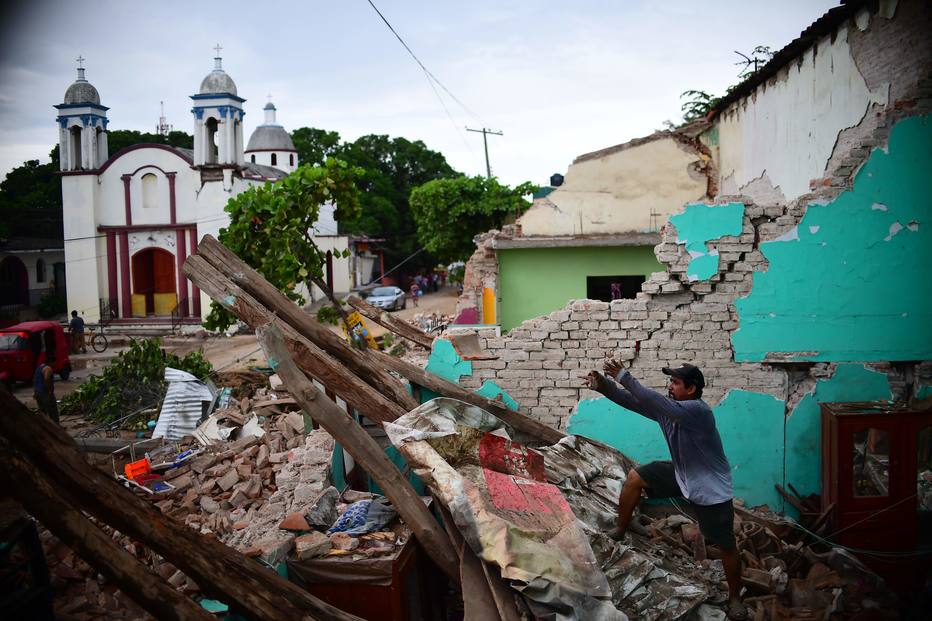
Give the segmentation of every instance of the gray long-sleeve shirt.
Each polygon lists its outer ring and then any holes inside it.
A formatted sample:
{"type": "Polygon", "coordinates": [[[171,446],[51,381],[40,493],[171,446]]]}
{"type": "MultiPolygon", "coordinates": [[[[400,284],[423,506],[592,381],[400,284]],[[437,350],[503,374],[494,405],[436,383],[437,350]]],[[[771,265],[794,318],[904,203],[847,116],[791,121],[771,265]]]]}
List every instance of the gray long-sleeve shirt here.
{"type": "Polygon", "coordinates": [[[625,389],[605,377],[607,385],[603,393],[609,399],[627,409],[658,422],[667,442],[674,467],[677,482],[684,497],[697,505],[712,505],[733,499],[731,472],[711,408],[702,399],[678,401],[643,386],[625,368],[615,378],[625,389]]]}

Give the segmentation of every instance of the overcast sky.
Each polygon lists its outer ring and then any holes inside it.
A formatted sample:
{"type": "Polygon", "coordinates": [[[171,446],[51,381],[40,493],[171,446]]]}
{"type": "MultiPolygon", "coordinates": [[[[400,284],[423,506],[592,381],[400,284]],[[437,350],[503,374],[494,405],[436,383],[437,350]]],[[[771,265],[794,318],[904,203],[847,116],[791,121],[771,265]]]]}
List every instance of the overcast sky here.
{"type": "Polygon", "coordinates": [[[0,19],[0,177],[27,159],[47,160],[48,151],[58,141],[54,109],[75,77],[76,56],[85,56],[88,80],[98,88],[102,104],[109,107],[110,128],[155,131],[162,99],[168,120],[177,130],[193,131],[190,98],[213,65],[214,45],[222,44],[223,66],[246,99],[245,136],[262,120],[262,108],[270,91],[278,108],[278,119],[289,131],[304,125],[338,131],[345,140],[372,133],[419,139],[444,154],[453,167],[469,174],[485,173],[481,134],[464,132],[464,127],[489,127],[505,134],[488,138],[493,173],[509,185],[527,180],[543,184],[553,172],[563,172],[577,155],[630,140],[661,128],[663,120],[680,120],[680,92],[697,88],[718,94],[736,81],[735,50],[747,52],[758,44],[780,49],[838,1],[823,0],[747,1],[561,1],[473,0],[466,2],[415,0],[374,0],[376,5],[432,73],[466,106],[467,110],[440,90],[449,117],[420,69],[365,0],[281,2],[276,0],[194,3],[169,0],[150,2],[123,0],[34,0],[4,4],[0,19]]]}

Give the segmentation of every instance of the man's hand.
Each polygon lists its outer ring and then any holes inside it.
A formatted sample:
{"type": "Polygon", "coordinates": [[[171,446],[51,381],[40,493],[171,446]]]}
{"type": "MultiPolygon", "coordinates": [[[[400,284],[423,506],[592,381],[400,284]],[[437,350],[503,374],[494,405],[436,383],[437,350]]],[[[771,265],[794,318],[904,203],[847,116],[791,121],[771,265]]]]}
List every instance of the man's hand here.
{"type": "Polygon", "coordinates": [[[616,378],[619,372],[624,368],[621,362],[613,358],[609,358],[604,362],[603,366],[604,372],[612,378],[616,378]]]}
{"type": "Polygon", "coordinates": [[[605,378],[597,371],[594,370],[589,372],[587,376],[580,376],[580,379],[584,379],[583,387],[587,388],[594,391],[602,393],[606,382],[605,378]]]}

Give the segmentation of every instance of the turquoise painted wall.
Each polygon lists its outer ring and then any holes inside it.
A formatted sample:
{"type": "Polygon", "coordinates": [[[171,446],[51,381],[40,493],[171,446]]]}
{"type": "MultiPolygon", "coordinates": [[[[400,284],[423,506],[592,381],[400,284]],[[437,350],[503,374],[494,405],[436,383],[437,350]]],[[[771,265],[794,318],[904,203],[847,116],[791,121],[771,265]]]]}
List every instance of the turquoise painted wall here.
{"type": "Polygon", "coordinates": [[[932,260],[932,146],[932,116],[906,118],[894,126],[886,152],[876,148],[857,175],[853,187],[828,204],[810,204],[799,226],[782,240],[764,243],[759,247],[770,263],[768,271],[755,273],[752,292],[736,302],[740,328],[731,335],[736,361],[761,361],[773,353],[795,360],[860,361],[920,360],[932,358],[932,290],[928,273],[932,260]]]}
{"type": "Polygon", "coordinates": [[[687,278],[692,281],[697,280],[707,280],[717,274],[719,267],[719,256],[717,250],[710,249],[707,242],[726,236],[737,236],[741,234],[745,206],[741,203],[730,203],[722,205],[709,205],[697,203],[687,205],[682,213],[670,216],[669,223],[675,227],[677,234],[677,242],[684,245],[691,258],[687,268],[687,278]]]}
{"type": "Polygon", "coordinates": [[[648,278],[650,274],[664,269],[654,256],[653,247],[636,247],[541,248],[497,250],[499,265],[499,321],[503,330],[507,331],[524,321],[563,308],[568,300],[587,298],[586,276],[639,275],[648,278]]]}

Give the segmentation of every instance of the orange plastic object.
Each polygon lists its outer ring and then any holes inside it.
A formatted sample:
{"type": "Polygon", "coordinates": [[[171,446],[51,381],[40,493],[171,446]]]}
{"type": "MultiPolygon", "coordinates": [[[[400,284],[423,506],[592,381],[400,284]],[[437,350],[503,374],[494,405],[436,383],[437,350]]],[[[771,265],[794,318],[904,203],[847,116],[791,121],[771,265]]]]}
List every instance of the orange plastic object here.
{"type": "Polygon", "coordinates": [[[140,476],[151,472],[151,465],[148,459],[146,458],[134,462],[126,464],[124,468],[125,476],[130,479],[135,479],[140,476]]]}

